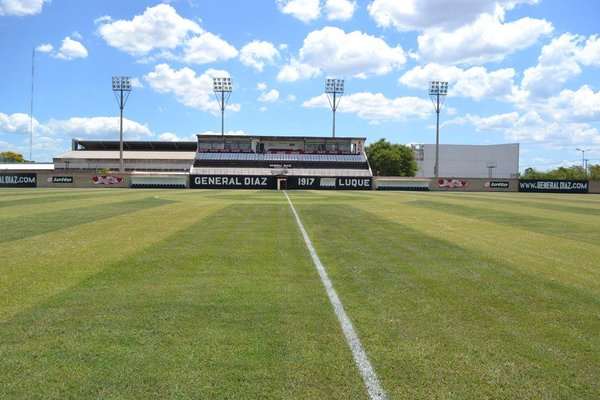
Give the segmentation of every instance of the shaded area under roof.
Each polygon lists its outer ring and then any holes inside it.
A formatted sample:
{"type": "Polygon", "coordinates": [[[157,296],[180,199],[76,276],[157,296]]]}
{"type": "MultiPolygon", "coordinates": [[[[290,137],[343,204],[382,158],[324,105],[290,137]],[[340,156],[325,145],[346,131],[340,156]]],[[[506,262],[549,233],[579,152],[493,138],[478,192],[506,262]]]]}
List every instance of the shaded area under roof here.
{"type": "MultiPolygon", "coordinates": [[[[123,141],[123,149],[127,151],[170,151],[195,152],[197,148],[197,142],[195,141],[184,142],[180,141],[176,142],[162,141],[123,141]]],[[[84,140],[72,139],[72,151],[119,151],[119,141],[90,140],[84,140]]]]}

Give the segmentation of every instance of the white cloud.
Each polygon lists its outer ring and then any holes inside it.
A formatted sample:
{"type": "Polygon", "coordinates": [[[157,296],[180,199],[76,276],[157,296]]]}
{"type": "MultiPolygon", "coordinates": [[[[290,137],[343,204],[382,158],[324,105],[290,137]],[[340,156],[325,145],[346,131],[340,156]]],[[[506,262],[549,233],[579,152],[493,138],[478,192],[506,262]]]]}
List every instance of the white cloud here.
{"type": "Polygon", "coordinates": [[[448,30],[453,30],[460,26],[474,22],[481,14],[494,14],[499,8],[503,10],[509,10],[519,3],[530,4],[536,4],[540,0],[453,0],[450,7],[445,0],[374,0],[368,7],[369,13],[379,26],[386,27],[393,26],[402,31],[421,31],[432,28],[448,30]]]}
{"type": "Polygon", "coordinates": [[[263,92],[259,97],[257,100],[263,102],[276,102],[279,98],[279,93],[277,90],[273,89],[268,92],[263,92]]]}
{"type": "MultiPolygon", "coordinates": [[[[30,124],[31,120],[29,114],[19,113],[14,113],[10,115],[2,113],[0,113],[0,135],[5,134],[30,134],[30,124]]],[[[35,118],[33,119],[34,125],[34,130],[38,130],[40,125],[35,118]]]]}
{"type": "MultiPolygon", "coordinates": [[[[196,72],[187,67],[177,70],[172,69],[169,65],[164,63],[156,66],[154,70],[146,75],[144,78],[151,88],[160,93],[172,93],[178,101],[186,106],[205,111],[216,112],[220,110],[214,99],[213,88],[213,77],[230,77],[228,71],[212,70],[207,70],[203,75],[196,75],[196,72]]],[[[228,111],[240,111],[240,104],[230,104],[226,107],[228,111]]]]}
{"type": "Polygon", "coordinates": [[[238,53],[236,49],[225,41],[217,36],[208,32],[206,32],[198,36],[186,40],[184,48],[185,48],[184,62],[185,61],[189,63],[202,64],[208,63],[220,60],[226,60],[237,56],[238,53]]]}
{"type": "Polygon", "coordinates": [[[131,86],[134,88],[143,88],[145,87],[141,81],[140,80],[140,79],[134,77],[134,78],[131,79],[131,86]]]}
{"type": "Polygon", "coordinates": [[[557,96],[549,98],[545,109],[548,114],[552,114],[555,119],[561,121],[588,122],[596,122],[600,121],[600,92],[594,92],[589,86],[585,85],[575,91],[566,88],[557,96]]]}
{"type": "Polygon", "coordinates": [[[78,41],[74,40],[67,36],[63,41],[61,47],[55,55],[54,53],[54,57],[65,60],[71,60],[77,58],[85,58],[89,55],[87,51],[83,44],[78,41]]]}
{"type": "Polygon", "coordinates": [[[109,15],[105,15],[95,19],[94,22],[95,25],[99,25],[109,23],[113,21],[112,17],[108,16],[109,15]]]}
{"type": "Polygon", "coordinates": [[[291,82],[299,80],[308,79],[320,75],[321,73],[320,69],[307,64],[303,64],[296,59],[292,58],[289,63],[283,67],[278,73],[277,77],[278,81],[291,82]]]}
{"type": "MultiPolygon", "coordinates": [[[[109,138],[117,138],[119,133],[120,117],[93,117],[89,118],[81,117],[75,117],[67,120],[50,120],[47,124],[48,129],[55,134],[59,135],[63,135],[70,138],[78,138],[87,137],[96,139],[109,138]]],[[[123,120],[123,133],[126,140],[138,140],[151,137],[154,135],[147,126],[125,118],[123,120]]]]}
{"type": "Polygon", "coordinates": [[[586,40],[583,36],[566,33],[553,39],[551,43],[543,47],[536,66],[526,69],[523,74],[522,86],[528,93],[531,99],[543,99],[555,94],[569,80],[579,75],[582,71],[581,65],[588,66],[600,66],[600,42],[595,34],[586,40]]]}
{"type": "Polygon", "coordinates": [[[448,121],[443,125],[472,125],[476,131],[492,131],[501,132],[507,140],[523,143],[541,143],[558,148],[576,145],[600,146],[600,133],[596,127],[591,124],[600,120],[600,92],[596,93],[586,86],[582,86],[578,91],[566,90],[562,91],[558,96],[552,97],[537,105],[535,110],[525,110],[520,113],[516,111],[504,114],[493,115],[484,117],[470,114],[448,121]]]}
{"type": "Polygon", "coordinates": [[[170,132],[166,132],[158,135],[158,139],[162,141],[177,142],[188,141],[192,141],[197,140],[196,136],[194,135],[190,135],[189,137],[185,138],[186,137],[181,137],[175,134],[170,132]]]}
{"type": "Polygon", "coordinates": [[[520,92],[514,81],[516,73],[514,69],[508,68],[488,72],[487,68],[481,67],[472,67],[466,70],[455,66],[444,66],[437,64],[429,64],[424,66],[418,66],[407,72],[399,79],[399,82],[411,88],[419,88],[426,92],[430,81],[434,80],[447,81],[450,83],[449,93],[453,96],[462,96],[472,98],[478,100],[485,98],[495,98],[508,101],[513,101],[520,97],[520,92]]]}
{"type": "Polygon", "coordinates": [[[261,73],[264,68],[265,64],[274,64],[276,58],[280,57],[279,52],[271,42],[254,40],[243,47],[240,51],[240,60],[244,65],[252,67],[261,73]]]}
{"type": "Polygon", "coordinates": [[[283,67],[278,76],[280,81],[292,81],[309,78],[324,73],[337,76],[353,76],[363,78],[370,74],[385,74],[401,67],[406,61],[403,49],[399,46],[391,48],[380,38],[357,31],[346,33],[337,27],[324,27],[323,29],[314,31],[307,35],[299,52],[299,59],[292,58],[289,64],[283,67]]]}
{"type": "Polygon", "coordinates": [[[51,53],[54,49],[53,45],[51,44],[41,44],[34,49],[37,51],[43,53],[51,53]]]}
{"type": "Polygon", "coordinates": [[[286,98],[287,101],[294,101],[296,100],[296,96],[291,94],[289,95],[287,95],[286,98]]]}
{"type": "Polygon", "coordinates": [[[342,0],[326,0],[325,5],[325,10],[327,14],[327,19],[332,20],[341,20],[343,21],[351,19],[357,7],[356,1],[342,0]]]}
{"type": "Polygon", "coordinates": [[[320,0],[277,0],[277,4],[282,13],[291,15],[303,22],[307,23],[320,17],[321,12],[320,8],[320,0]]]}
{"type": "Polygon", "coordinates": [[[586,41],[585,46],[577,50],[577,58],[583,65],[588,66],[600,66],[600,41],[597,35],[591,35],[586,41]]]}
{"type": "Polygon", "coordinates": [[[460,27],[455,30],[447,32],[436,29],[429,29],[418,37],[419,53],[417,58],[426,62],[435,62],[451,64],[480,64],[493,61],[503,60],[507,55],[535,44],[541,36],[551,33],[553,29],[552,24],[544,20],[525,18],[504,24],[502,15],[483,14],[476,21],[471,24],[460,27]]]}
{"type": "MultiPolygon", "coordinates": [[[[430,101],[422,98],[412,97],[401,97],[393,99],[389,99],[380,93],[361,92],[344,96],[341,100],[337,111],[344,113],[353,113],[361,118],[372,122],[393,121],[404,121],[415,118],[424,119],[430,116],[432,109],[430,101]]],[[[325,94],[306,100],[301,106],[309,108],[330,108],[329,101],[325,94]]]]}
{"type": "Polygon", "coordinates": [[[257,87],[257,90],[261,91],[265,91],[267,89],[267,85],[265,83],[261,82],[259,84],[258,82],[256,89],[257,87]]]}
{"type": "Polygon", "coordinates": [[[104,23],[109,17],[101,17],[105,20],[100,20],[98,32],[107,42],[111,46],[136,56],[144,55],[155,49],[172,50],[181,45],[186,37],[192,33],[199,34],[203,32],[199,25],[193,21],[179,16],[174,8],[167,4],[160,4],[154,7],[147,8],[143,14],[136,16],[131,20],[121,20],[104,23]]]}
{"type": "Polygon", "coordinates": [[[44,2],[48,2],[51,0],[0,0],[0,16],[5,15],[21,16],[39,14],[42,10],[44,2]]]}

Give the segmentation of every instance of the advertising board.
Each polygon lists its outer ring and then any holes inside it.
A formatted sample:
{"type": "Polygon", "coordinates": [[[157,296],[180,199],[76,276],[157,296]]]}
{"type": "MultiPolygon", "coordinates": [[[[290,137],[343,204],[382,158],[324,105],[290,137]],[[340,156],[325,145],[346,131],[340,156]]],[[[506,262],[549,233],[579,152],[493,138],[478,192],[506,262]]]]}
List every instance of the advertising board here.
{"type": "Polygon", "coordinates": [[[519,192],[533,192],[556,193],[589,193],[589,181],[577,180],[553,180],[521,179],[519,182],[519,192]]]}
{"type": "Polygon", "coordinates": [[[33,173],[0,173],[0,187],[36,187],[37,183],[37,174],[33,173]]]}

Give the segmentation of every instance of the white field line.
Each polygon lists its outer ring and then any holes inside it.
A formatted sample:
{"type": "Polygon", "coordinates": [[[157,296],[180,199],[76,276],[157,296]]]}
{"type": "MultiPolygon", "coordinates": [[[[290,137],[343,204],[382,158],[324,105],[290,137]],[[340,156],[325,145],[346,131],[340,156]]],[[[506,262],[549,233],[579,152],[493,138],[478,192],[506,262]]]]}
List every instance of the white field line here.
{"type": "Polygon", "coordinates": [[[342,329],[348,344],[351,350],[356,364],[359,370],[369,395],[370,399],[386,399],[386,395],[377,378],[375,371],[370,363],[352,323],[348,317],[328,275],[315,250],[299,217],[287,193],[284,191],[286,197],[299,227],[313,261],[317,269],[328,296],[342,329]]]}

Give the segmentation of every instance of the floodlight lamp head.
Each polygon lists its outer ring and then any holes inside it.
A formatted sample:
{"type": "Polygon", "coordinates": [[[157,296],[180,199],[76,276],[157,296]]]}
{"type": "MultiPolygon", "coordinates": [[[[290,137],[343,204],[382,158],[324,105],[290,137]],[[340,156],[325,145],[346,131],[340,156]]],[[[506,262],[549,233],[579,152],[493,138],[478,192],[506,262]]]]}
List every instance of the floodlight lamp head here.
{"type": "Polygon", "coordinates": [[[430,84],[430,89],[429,91],[430,95],[435,95],[446,96],[448,92],[448,82],[440,81],[431,81],[430,84]]]}
{"type": "Polygon", "coordinates": [[[344,93],[344,80],[342,79],[327,79],[326,84],[325,93],[333,93],[340,94],[344,93]]]}
{"type": "Polygon", "coordinates": [[[127,76],[113,76],[112,79],[112,90],[115,91],[131,91],[132,89],[131,82],[131,78],[127,76]]]}
{"type": "Polygon", "coordinates": [[[232,82],[231,78],[227,77],[224,77],[220,78],[213,78],[213,88],[214,92],[232,92],[232,82]]]}

